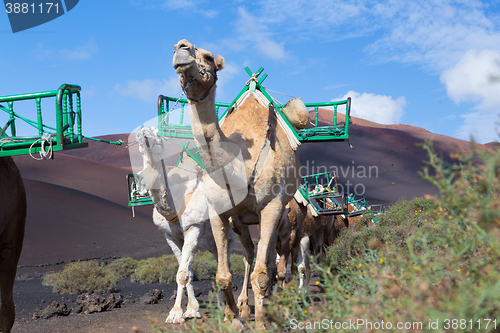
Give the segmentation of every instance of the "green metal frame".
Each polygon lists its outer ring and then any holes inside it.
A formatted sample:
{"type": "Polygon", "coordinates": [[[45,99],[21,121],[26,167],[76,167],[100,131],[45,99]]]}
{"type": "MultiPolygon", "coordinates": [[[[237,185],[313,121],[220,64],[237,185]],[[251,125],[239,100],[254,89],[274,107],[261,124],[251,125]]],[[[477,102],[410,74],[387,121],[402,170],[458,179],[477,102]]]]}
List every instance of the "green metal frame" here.
{"type": "MultiPolygon", "coordinates": [[[[188,104],[188,100],[175,98],[162,95],[159,95],[158,100],[158,122],[159,120],[158,134],[167,140],[178,138],[194,139],[190,125],[184,125],[185,106],[188,104]],[[170,124],[169,122],[170,102],[181,104],[180,124],[170,124]]],[[[223,117],[219,117],[220,108],[228,109],[229,105],[228,103],[223,103],[215,102],[216,112],[219,120],[223,117]]]]}
{"type": "Polygon", "coordinates": [[[80,93],[81,87],[77,85],[63,84],[56,90],[34,93],[5,96],[0,97],[0,103],[7,103],[7,107],[0,105],[0,109],[9,114],[9,119],[7,123],[0,132],[0,156],[9,156],[20,155],[39,152],[41,149],[41,139],[44,133],[50,134],[52,138],[52,150],[56,151],[87,147],[89,145],[83,142],[82,128],[81,101],[80,93]],[[55,97],[56,111],[56,123],[54,128],[43,124],[41,103],[42,99],[55,97]],[[34,100],[36,105],[36,110],[37,120],[35,121],[25,118],[17,114],[14,110],[14,102],[23,100],[34,100]],[[33,127],[38,129],[38,136],[26,137],[18,137],[16,130],[16,121],[17,119],[25,122],[33,127]],[[11,136],[6,135],[7,129],[10,127],[11,136]],[[50,133],[48,131],[49,130],[56,131],[50,133]]]}
{"type": "Polygon", "coordinates": [[[127,175],[128,197],[128,206],[138,206],[154,204],[150,196],[144,196],[146,197],[132,195],[132,191],[137,192],[137,185],[135,181],[136,178],[135,178],[134,174],[129,174],[127,175]]]}
{"type": "MultiPolygon", "coordinates": [[[[305,103],[306,108],[314,108],[315,112],[314,121],[315,127],[303,129],[298,129],[294,127],[282,113],[283,104],[277,104],[268,93],[262,84],[268,75],[266,74],[261,75],[264,69],[261,67],[258,71],[254,73],[246,66],[245,69],[250,78],[241,91],[231,103],[215,103],[216,110],[219,121],[232,109],[237,107],[237,100],[247,91],[260,91],[273,106],[281,116],[296,138],[302,142],[327,141],[345,141],[349,139],[349,127],[350,121],[351,101],[350,96],[347,100],[317,103],[305,103]],[[319,126],[319,107],[333,107],[333,113],[332,126],[319,126]],[[346,109],[344,124],[339,124],[338,119],[338,107],[345,104],[346,109]],[[226,108],[221,115],[220,108],[226,108]]],[[[160,95],[158,99],[159,134],[168,140],[175,138],[193,138],[191,126],[183,124],[185,111],[185,107],[188,103],[188,99],[181,99],[160,95]],[[169,124],[169,107],[171,102],[181,104],[180,124],[169,124]]]]}
{"type": "MultiPolygon", "coordinates": [[[[232,109],[238,107],[237,102],[240,97],[246,92],[259,90],[274,107],[291,130],[296,139],[302,142],[327,141],[346,141],[349,137],[348,133],[349,131],[351,104],[351,98],[345,100],[320,103],[305,103],[306,108],[314,108],[315,112],[314,121],[315,127],[304,129],[296,129],[288,120],[282,112],[283,104],[277,104],[268,93],[262,84],[268,75],[263,73],[262,67],[254,74],[247,66],[245,69],[250,78],[235,99],[230,103],[223,103],[215,102],[216,113],[219,121],[232,109]],[[334,112],[332,122],[332,126],[319,126],[319,107],[333,107],[334,112]],[[346,105],[345,121],[342,125],[338,123],[338,114],[337,110],[340,105],[346,105]]],[[[191,125],[184,125],[185,108],[188,103],[187,99],[176,98],[160,95],[157,104],[159,126],[158,127],[158,134],[166,140],[177,139],[193,139],[191,125]],[[180,124],[169,124],[169,118],[171,103],[180,104],[180,124]]],[[[182,159],[182,152],[186,152],[189,156],[195,160],[200,167],[204,169],[198,150],[194,145],[195,153],[188,149],[188,141],[184,146],[180,141],[179,143],[183,149],[180,155],[177,165],[179,165],[182,159]]],[[[345,200],[344,195],[337,192],[336,189],[329,189],[328,197],[344,211],[345,209],[345,200]],[[338,198],[341,198],[340,203],[338,198]]],[[[316,177],[316,182],[321,175],[326,175],[328,182],[330,173],[323,173],[304,177],[307,190],[307,177],[316,177]]],[[[299,189],[307,200],[314,201],[306,189],[300,188],[299,189]]],[[[322,210],[322,213],[331,214],[332,210],[322,210]]],[[[134,201],[129,200],[129,206],[134,205],[134,201]]],[[[129,197],[131,188],[129,183],[129,197]]],[[[326,197],[324,195],[318,197],[326,197]]]]}

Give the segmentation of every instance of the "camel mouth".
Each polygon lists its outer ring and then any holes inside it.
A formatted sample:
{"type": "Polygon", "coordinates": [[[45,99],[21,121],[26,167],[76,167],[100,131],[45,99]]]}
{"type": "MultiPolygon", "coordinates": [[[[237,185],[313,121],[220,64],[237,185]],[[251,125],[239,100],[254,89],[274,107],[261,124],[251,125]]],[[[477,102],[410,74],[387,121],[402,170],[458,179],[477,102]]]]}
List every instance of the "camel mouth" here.
{"type": "Polygon", "coordinates": [[[188,63],[186,64],[176,64],[173,66],[175,70],[176,73],[179,74],[186,71],[191,67],[193,63],[188,63]]]}
{"type": "Polygon", "coordinates": [[[172,63],[176,73],[180,73],[187,70],[189,68],[195,63],[195,59],[191,54],[188,49],[182,48],[180,48],[175,51],[172,63]]]}

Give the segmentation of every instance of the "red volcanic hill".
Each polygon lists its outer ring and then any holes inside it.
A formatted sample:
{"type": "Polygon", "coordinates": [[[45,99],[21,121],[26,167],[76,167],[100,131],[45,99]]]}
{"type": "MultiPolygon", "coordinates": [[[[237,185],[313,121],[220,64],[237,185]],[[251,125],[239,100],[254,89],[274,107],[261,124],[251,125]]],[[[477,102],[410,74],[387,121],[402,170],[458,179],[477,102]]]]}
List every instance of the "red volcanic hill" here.
{"type": "MultiPolygon", "coordinates": [[[[163,235],[153,223],[151,217],[152,205],[136,210],[136,218],[132,217],[131,209],[127,205],[127,196],[126,175],[130,172],[126,169],[56,152],[53,160],[36,161],[29,156],[18,156],[14,158],[23,178],[27,194],[28,209],[24,245],[19,264],[21,266],[36,266],[83,259],[131,256],[138,258],[148,257],[166,253],[168,248],[163,235]]],[[[122,148],[114,147],[117,151],[122,148]]]]}
{"type": "MultiPolygon", "coordinates": [[[[132,217],[131,210],[127,205],[126,175],[132,171],[128,149],[123,149],[129,140],[129,134],[106,135],[99,138],[111,141],[123,140],[125,144],[121,147],[93,141],[89,141],[89,148],[63,152],[56,152],[54,160],[35,161],[29,156],[17,156],[15,160],[24,179],[28,200],[28,212],[23,253],[19,265],[31,266],[83,259],[131,256],[137,258],[159,255],[170,252],[163,235],[153,223],[151,218],[152,206],[147,206],[136,209],[136,218],[132,217]]],[[[344,191],[366,196],[370,203],[390,203],[402,198],[408,199],[437,191],[426,181],[421,179],[418,175],[428,155],[417,144],[432,138],[436,151],[447,160],[450,152],[470,149],[469,142],[431,133],[423,129],[406,125],[382,125],[353,117],[353,122],[350,126],[350,141],[353,151],[346,142],[330,143],[305,143],[297,150],[303,167],[302,174],[337,169],[344,191]]],[[[330,110],[319,110],[319,120],[321,124],[331,124],[332,114],[330,110]]],[[[175,141],[169,146],[173,157],[181,148],[175,141]]],[[[140,161],[135,161],[134,165],[141,165],[140,161]]],[[[341,114],[338,121],[343,121],[341,114]]]]}
{"type": "MultiPolygon", "coordinates": [[[[331,170],[336,169],[345,191],[366,197],[371,203],[387,203],[394,202],[402,198],[410,199],[429,193],[438,192],[430,183],[420,178],[419,173],[425,165],[424,161],[428,161],[427,152],[417,145],[427,140],[432,140],[435,151],[446,160],[451,161],[449,152],[466,151],[470,150],[470,142],[432,133],[424,129],[408,125],[382,125],[359,118],[351,117],[352,123],[349,128],[350,144],[354,147],[353,151],[346,142],[318,143],[305,143],[299,148],[298,152],[302,165],[309,165],[309,173],[318,172],[318,166],[331,170]]],[[[332,125],[333,111],[325,109],[319,109],[319,125],[332,125]]],[[[344,122],[344,114],[338,113],[338,123],[344,122]]],[[[314,112],[310,111],[310,117],[314,120],[314,112]]]]}

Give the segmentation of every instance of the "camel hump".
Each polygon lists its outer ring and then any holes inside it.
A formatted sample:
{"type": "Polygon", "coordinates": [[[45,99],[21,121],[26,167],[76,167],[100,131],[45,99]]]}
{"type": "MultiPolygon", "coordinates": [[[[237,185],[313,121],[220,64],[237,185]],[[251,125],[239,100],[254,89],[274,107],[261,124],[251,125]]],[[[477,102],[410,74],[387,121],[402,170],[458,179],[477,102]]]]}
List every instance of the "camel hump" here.
{"type": "Polygon", "coordinates": [[[294,98],[286,103],[282,110],[284,114],[293,126],[300,129],[304,129],[308,126],[310,122],[309,113],[306,107],[301,98],[294,98]]]}

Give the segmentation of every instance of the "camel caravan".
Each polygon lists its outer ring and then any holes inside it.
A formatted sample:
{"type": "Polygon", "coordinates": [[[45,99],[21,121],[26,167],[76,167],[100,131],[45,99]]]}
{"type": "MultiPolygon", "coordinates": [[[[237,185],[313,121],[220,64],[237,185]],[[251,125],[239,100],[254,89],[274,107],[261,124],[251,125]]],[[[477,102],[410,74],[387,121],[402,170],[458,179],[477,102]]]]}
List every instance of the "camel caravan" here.
{"type": "MultiPolygon", "coordinates": [[[[284,286],[290,256],[292,274],[299,276],[300,286],[307,289],[311,273],[310,256],[322,257],[341,229],[354,226],[356,217],[374,209],[364,201],[339,192],[332,183],[337,177],[330,173],[302,176],[296,150],[306,142],[334,142],[349,141],[351,98],[340,101],[304,104],[299,97],[283,105],[270,96],[262,84],[267,76],[261,68],[255,73],[245,68],[250,78],[232,103],[215,103],[217,72],[224,68],[224,58],[196,47],[187,40],[181,40],[174,47],[173,67],[179,76],[180,85],[187,99],[158,96],[158,126],[144,127],[134,133],[142,160],[142,171],[128,176],[130,206],[153,204],[153,221],[165,234],[166,241],[179,262],[176,301],[166,319],[167,323],[182,323],[185,319],[200,317],[199,305],[194,292],[191,265],[198,244],[203,244],[214,256],[218,264],[216,279],[225,307],[226,318],[239,328],[250,316],[248,285],[253,289],[256,321],[261,328],[264,324],[264,300],[275,284],[284,286]],[[245,276],[240,296],[234,299],[229,261],[237,235],[244,249],[245,276]],[[193,139],[195,144],[192,149],[183,144],[175,167],[168,167],[165,142],[175,138],[193,139]],[[332,125],[319,126],[318,107],[333,107],[332,125]],[[179,103],[181,107],[180,125],[169,124],[169,115],[179,103]],[[257,225],[260,234],[256,250],[250,235],[250,225],[257,225]],[[344,122],[337,120],[338,107],[345,108],[344,122]],[[187,308],[183,311],[181,303],[185,288],[188,296],[187,308]],[[186,104],[191,125],[182,125],[186,104]],[[310,116],[310,108],[314,108],[314,120],[310,116]],[[319,180],[327,177],[324,184],[319,180]]],[[[54,151],[87,147],[82,135],[80,86],[65,84],[56,90],[0,97],[0,109],[8,114],[9,120],[0,132],[0,179],[3,202],[0,211],[0,286],[1,292],[0,327],[3,332],[10,332],[15,318],[12,290],[23,242],[26,213],[26,196],[21,176],[11,156],[27,154],[38,160],[51,158],[54,151]],[[41,100],[54,97],[56,106],[56,126],[51,128],[42,123],[41,100]],[[37,120],[33,121],[19,116],[14,110],[14,102],[28,100],[36,103],[37,120]],[[16,136],[16,118],[37,129],[39,135],[28,137],[16,136]]],[[[122,143],[96,140],[118,145],[122,143]]]]}
{"type": "Polygon", "coordinates": [[[154,203],[153,220],[165,234],[166,239],[179,263],[177,275],[178,290],[175,303],[166,320],[167,323],[180,323],[189,318],[200,317],[198,304],[192,290],[193,273],[190,267],[196,247],[201,239],[206,248],[215,256],[218,263],[216,282],[223,295],[226,318],[238,326],[250,317],[247,288],[249,280],[254,293],[255,319],[261,327],[264,323],[264,299],[275,283],[283,287],[290,255],[292,275],[299,275],[300,286],[307,288],[311,273],[309,262],[311,254],[321,258],[342,229],[354,226],[356,217],[371,210],[365,200],[341,193],[331,183],[337,178],[332,172],[300,177],[300,163],[295,151],[305,142],[327,141],[331,142],[348,141],[350,99],[327,103],[305,104],[298,98],[282,105],[269,95],[262,84],[267,75],[262,75],[263,67],[254,73],[245,68],[250,78],[238,96],[230,103],[215,103],[217,72],[224,68],[224,58],[202,49],[197,48],[187,40],[181,40],[174,47],[173,65],[186,99],[158,96],[158,126],[141,128],[135,135],[143,161],[143,170],[137,174],[128,176],[129,194],[129,206],[154,203]],[[236,234],[244,249],[245,273],[242,291],[235,302],[233,292],[229,261],[236,234]],[[165,141],[176,138],[194,138],[194,150],[180,143],[183,147],[176,166],[167,171],[165,141]],[[334,118],[331,126],[318,126],[318,106],[331,106],[334,110],[334,118]],[[180,102],[181,106],[181,125],[169,124],[169,114],[180,102]],[[249,230],[249,225],[258,225],[260,234],[256,251],[249,230]],[[337,123],[337,110],[338,106],[345,106],[345,123],[337,123]],[[188,295],[187,311],[182,312],[181,303],[184,287],[188,295]],[[188,109],[191,125],[182,125],[186,104],[188,109]],[[314,123],[310,118],[308,107],[315,110],[314,123]],[[320,184],[319,179],[326,176],[326,185],[320,184]],[[309,178],[315,179],[317,183],[312,187],[309,178]],[[175,103],[170,109],[169,103],[175,103]]]}

